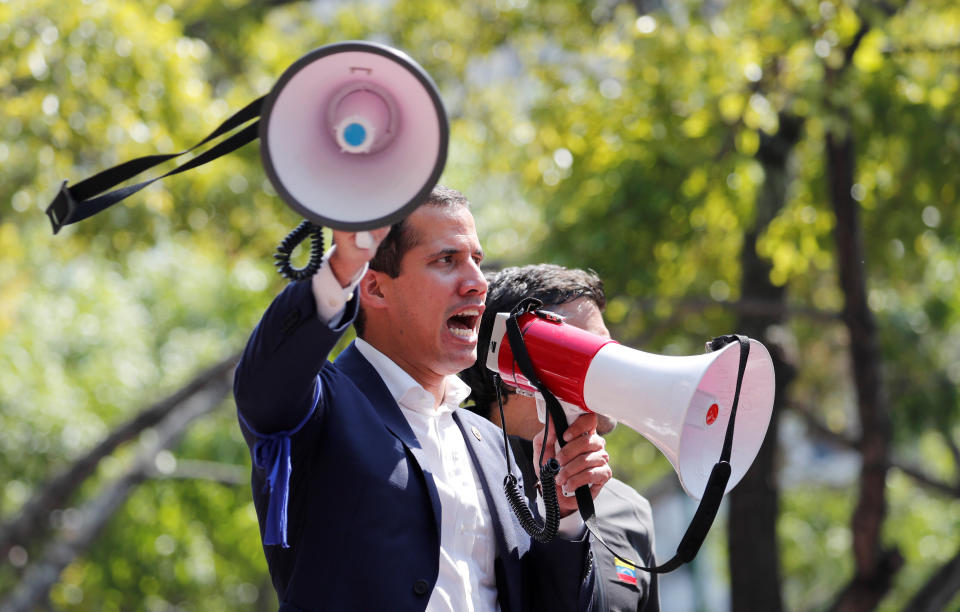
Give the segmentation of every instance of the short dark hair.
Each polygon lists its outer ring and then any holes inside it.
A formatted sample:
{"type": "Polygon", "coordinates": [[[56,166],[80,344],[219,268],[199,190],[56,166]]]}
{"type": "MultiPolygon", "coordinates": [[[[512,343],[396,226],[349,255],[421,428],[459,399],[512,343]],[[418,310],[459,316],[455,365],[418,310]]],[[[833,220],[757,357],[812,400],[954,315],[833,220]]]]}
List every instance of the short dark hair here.
{"type": "MultiPolygon", "coordinates": [[[[393,279],[400,275],[403,256],[419,243],[420,237],[410,228],[406,217],[391,226],[391,230],[386,237],[380,244],[376,253],[369,263],[370,269],[385,273],[393,279]]],[[[420,206],[428,206],[447,207],[458,206],[469,208],[469,201],[462,193],[454,189],[437,184],[420,206]]],[[[362,337],[365,325],[364,311],[360,309],[354,322],[354,327],[357,335],[362,337]]]]}
{"type": "MultiPolygon", "coordinates": [[[[572,269],[552,264],[538,264],[519,267],[509,267],[492,276],[488,276],[488,289],[486,303],[478,335],[477,362],[459,375],[471,388],[469,409],[487,418],[497,399],[497,391],[490,372],[486,367],[485,358],[496,314],[500,312],[509,312],[524,298],[533,297],[542,301],[546,307],[568,303],[580,298],[588,298],[602,311],[607,304],[602,281],[594,270],[572,269]]],[[[511,392],[507,386],[501,384],[501,393],[511,392]]]]}

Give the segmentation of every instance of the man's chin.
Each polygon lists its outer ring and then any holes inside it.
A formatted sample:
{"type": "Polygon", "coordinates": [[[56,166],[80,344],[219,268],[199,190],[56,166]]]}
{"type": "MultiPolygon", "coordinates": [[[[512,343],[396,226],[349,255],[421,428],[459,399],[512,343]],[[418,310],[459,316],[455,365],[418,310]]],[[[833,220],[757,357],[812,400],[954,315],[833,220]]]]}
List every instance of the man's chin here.
{"type": "Polygon", "coordinates": [[[476,342],[472,347],[464,346],[458,350],[451,352],[449,360],[451,368],[455,368],[453,373],[457,373],[474,365],[477,358],[476,342]]]}

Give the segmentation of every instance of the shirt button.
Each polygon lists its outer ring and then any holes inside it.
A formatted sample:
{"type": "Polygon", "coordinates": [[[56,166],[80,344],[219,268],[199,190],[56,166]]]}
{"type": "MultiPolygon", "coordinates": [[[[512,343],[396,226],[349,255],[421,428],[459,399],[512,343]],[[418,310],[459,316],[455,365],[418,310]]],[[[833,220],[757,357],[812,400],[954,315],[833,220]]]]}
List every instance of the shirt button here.
{"type": "Polygon", "coordinates": [[[429,591],[429,584],[425,579],[420,579],[415,582],[413,589],[415,594],[419,596],[426,595],[429,591]]]}

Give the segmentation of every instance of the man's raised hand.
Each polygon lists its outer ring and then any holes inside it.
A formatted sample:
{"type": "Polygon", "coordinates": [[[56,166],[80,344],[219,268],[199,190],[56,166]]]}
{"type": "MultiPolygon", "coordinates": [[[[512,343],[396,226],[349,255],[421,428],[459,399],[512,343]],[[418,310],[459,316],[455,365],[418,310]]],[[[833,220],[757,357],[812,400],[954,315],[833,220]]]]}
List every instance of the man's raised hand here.
{"type": "Polygon", "coordinates": [[[342,286],[347,287],[363,268],[374,256],[380,244],[390,231],[390,226],[364,232],[352,232],[333,230],[333,237],[335,248],[328,262],[333,273],[342,286]]]}

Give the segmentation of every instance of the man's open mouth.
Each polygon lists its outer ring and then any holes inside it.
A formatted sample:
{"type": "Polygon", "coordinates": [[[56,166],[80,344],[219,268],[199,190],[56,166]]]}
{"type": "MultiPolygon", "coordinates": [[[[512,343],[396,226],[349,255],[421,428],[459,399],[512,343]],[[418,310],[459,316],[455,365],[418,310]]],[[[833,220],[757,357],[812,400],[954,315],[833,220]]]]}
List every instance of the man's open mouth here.
{"type": "Polygon", "coordinates": [[[477,307],[471,307],[464,309],[450,317],[447,321],[447,329],[457,337],[469,340],[474,338],[479,322],[481,313],[481,309],[477,307]]]}

